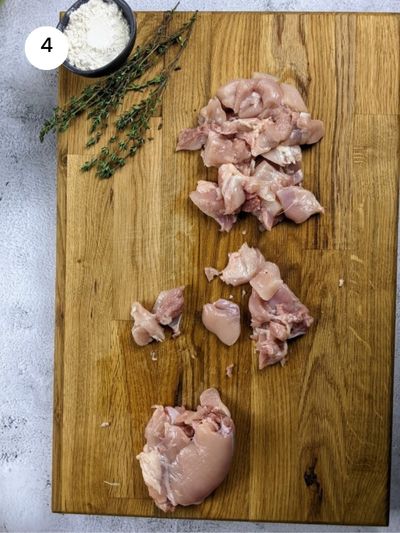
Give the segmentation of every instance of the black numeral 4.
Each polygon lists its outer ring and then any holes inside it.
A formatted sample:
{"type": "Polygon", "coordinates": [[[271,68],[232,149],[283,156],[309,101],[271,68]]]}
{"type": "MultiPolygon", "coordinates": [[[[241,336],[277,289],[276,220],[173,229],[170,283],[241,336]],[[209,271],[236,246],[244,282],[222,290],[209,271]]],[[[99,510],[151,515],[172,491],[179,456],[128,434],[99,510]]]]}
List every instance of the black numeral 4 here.
{"type": "Polygon", "coordinates": [[[51,45],[51,39],[49,36],[44,42],[41,47],[41,49],[47,50],[48,52],[52,52],[50,51],[54,48],[51,45]]]}

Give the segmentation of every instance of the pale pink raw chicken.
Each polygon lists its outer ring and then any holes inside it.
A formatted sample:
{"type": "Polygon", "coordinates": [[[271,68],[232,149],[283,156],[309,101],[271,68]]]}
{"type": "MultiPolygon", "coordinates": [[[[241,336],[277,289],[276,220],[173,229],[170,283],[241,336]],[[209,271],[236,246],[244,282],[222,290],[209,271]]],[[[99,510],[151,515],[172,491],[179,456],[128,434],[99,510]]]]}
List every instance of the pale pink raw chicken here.
{"type": "Polygon", "coordinates": [[[226,113],[223,109],[220,100],[216,97],[212,97],[209,101],[207,105],[200,110],[199,115],[199,125],[206,123],[213,123],[220,124],[224,123],[227,119],[226,113]]]}
{"type": "Polygon", "coordinates": [[[301,187],[291,186],[290,187],[284,188],[277,192],[277,196],[283,208],[283,211],[286,217],[298,224],[303,222],[311,216],[315,214],[324,212],[323,208],[316,199],[312,192],[301,187]]]}
{"type": "Polygon", "coordinates": [[[155,314],[151,313],[147,310],[138,302],[134,302],[132,306],[131,315],[134,321],[134,324],[132,330],[132,335],[135,341],[140,347],[148,344],[154,340],[160,342],[165,340],[165,336],[163,328],[157,320],[155,314]]]}
{"type": "Polygon", "coordinates": [[[213,303],[208,303],[203,306],[202,317],[202,321],[207,330],[215,334],[220,340],[222,342],[228,346],[232,346],[238,339],[241,331],[240,320],[240,310],[238,305],[234,302],[223,299],[220,299],[213,303]]]}
{"type": "Polygon", "coordinates": [[[134,321],[132,332],[133,339],[140,346],[145,346],[154,340],[161,342],[165,340],[164,325],[173,330],[173,337],[180,335],[180,325],[184,304],[184,298],[183,296],[184,286],[161,292],[158,296],[151,312],[146,309],[138,302],[134,302],[132,306],[131,315],[134,321]]]}
{"type": "Polygon", "coordinates": [[[244,182],[246,181],[246,176],[240,173],[236,167],[232,164],[224,164],[219,167],[218,174],[218,183],[224,202],[225,209],[224,214],[232,214],[237,212],[246,200],[246,196],[243,187],[244,182]]]}
{"type": "Polygon", "coordinates": [[[184,150],[192,150],[192,151],[201,149],[207,141],[209,131],[209,127],[205,125],[194,128],[187,128],[181,131],[178,138],[178,142],[176,148],[177,151],[184,150]]]}
{"type": "Polygon", "coordinates": [[[322,121],[315,119],[311,119],[311,114],[303,112],[293,116],[293,129],[289,136],[282,144],[287,145],[292,145],[313,144],[319,141],[324,136],[324,126],[322,121]]]}
{"type": "Polygon", "coordinates": [[[211,130],[208,135],[207,140],[201,153],[201,156],[206,167],[218,167],[225,163],[241,163],[250,160],[251,156],[250,150],[245,141],[238,138],[230,139],[211,130]]]}
{"type": "Polygon", "coordinates": [[[190,198],[203,212],[217,221],[223,231],[230,231],[240,212],[250,213],[258,219],[260,231],[269,230],[287,217],[298,223],[305,221],[311,214],[324,212],[312,193],[302,189],[296,192],[295,207],[287,202],[288,198],[293,198],[293,189],[300,185],[303,180],[301,145],[319,142],[324,133],[323,121],[312,119],[298,90],[291,85],[279,82],[275,77],[264,73],[254,72],[252,78],[234,80],[219,88],[216,95],[200,110],[197,127],[183,130],[179,136],[177,150],[196,150],[202,148],[201,156],[206,167],[218,167],[218,187],[215,183],[207,187],[204,181],[198,183],[197,190],[191,193],[190,198]]]}
{"type": "Polygon", "coordinates": [[[223,197],[220,188],[214,183],[203,180],[199,180],[196,191],[191,192],[189,196],[193,203],[205,214],[213,218],[219,223],[221,231],[229,232],[236,220],[236,215],[225,215],[225,206],[223,197]]]}
{"type": "Polygon", "coordinates": [[[234,364],[231,364],[226,367],[226,376],[229,378],[231,378],[233,374],[234,364]]]}
{"type": "Polygon", "coordinates": [[[300,146],[288,146],[278,145],[277,147],[262,155],[268,160],[272,162],[281,167],[284,167],[300,163],[302,160],[302,155],[300,146]]]}
{"type": "Polygon", "coordinates": [[[284,83],[281,83],[281,87],[283,91],[282,103],[292,109],[298,111],[303,112],[307,112],[307,108],[300,94],[296,88],[292,85],[284,83]]]}
{"type": "Polygon", "coordinates": [[[238,285],[249,282],[252,287],[252,291],[249,300],[249,308],[253,333],[252,337],[256,342],[256,349],[259,354],[259,369],[279,362],[286,363],[288,349],[287,340],[292,339],[307,332],[313,321],[308,309],[295,295],[283,281],[281,277],[279,267],[274,263],[266,261],[259,249],[253,248],[244,243],[238,252],[230,253],[227,267],[222,272],[220,277],[227,284],[238,285]]]}
{"type": "Polygon", "coordinates": [[[157,298],[153,308],[153,313],[155,313],[156,318],[161,325],[170,327],[173,331],[173,337],[180,335],[180,324],[184,303],[184,295],[183,297],[184,286],[174,288],[167,291],[162,291],[157,298]]]}
{"type": "Polygon", "coordinates": [[[204,270],[206,276],[208,281],[212,281],[216,276],[217,278],[220,274],[220,272],[216,269],[212,267],[205,267],[204,270]]]}
{"type": "Polygon", "coordinates": [[[217,389],[208,389],[200,395],[200,404],[194,412],[181,407],[171,407],[155,406],[155,410],[145,429],[146,444],[137,458],[140,464],[144,481],[155,504],[165,512],[172,511],[179,505],[186,506],[200,504],[219,486],[227,475],[233,459],[235,427],[228,409],[222,402],[217,389]]]}
{"type": "Polygon", "coordinates": [[[263,268],[250,280],[250,284],[254,290],[258,293],[261,298],[265,300],[268,300],[274,296],[274,295],[281,286],[283,282],[281,278],[279,269],[277,265],[271,262],[265,261],[263,268]]]}
{"type": "Polygon", "coordinates": [[[264,300],[258,292],[262,292],[259,287],[253,288],[249,301],[249,309],[251,316],[251,324],[253,328],[253,334],[252,338],[256,341],[256,349],[259,353],[259,368],[261,369],[277,362],[286,363],[287,347],[287,340],[305,334],[313,322],[313,320],[308,310],[293,293],[286,284],[282,283],[269,300],[264,300]]]}
{"type": "Polygon", "coordinates": [[[239,251],[228,254],[228,264],[223,270],[220,277],[222,281],[229,285],[236,286],[249,282],[265,265],[265,260],[259,249],[249,247],[247,243],[244,243],[239,250],[239,251]]]}

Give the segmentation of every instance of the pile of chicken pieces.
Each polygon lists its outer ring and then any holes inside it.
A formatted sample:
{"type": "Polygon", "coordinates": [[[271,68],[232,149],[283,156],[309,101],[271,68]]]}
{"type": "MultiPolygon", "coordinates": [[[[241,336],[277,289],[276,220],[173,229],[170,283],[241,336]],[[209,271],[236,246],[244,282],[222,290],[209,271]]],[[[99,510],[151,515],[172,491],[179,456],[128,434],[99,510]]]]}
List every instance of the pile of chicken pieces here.
{"type": "Polygon", "coordinates": [[[250,213],[259,220],[261,230],[270,230],[286,217],[296,223],[302,223],[315,213],[322,213],[323,209],[312,192],[302,187],[303,178],[301,145],[317,143],[324,134],[323,121],[312,119],[301,96],[294,86],[278,82],[277,78],[266,74],[254,73],[252,78],[234,80],[219,88],[217,93],[199,113],[198,127],[185,129],[179,135],[177,150],[201,150],[201,156],[206,167],[218,167],[218,183],[200,180],[190,197],[194,204],[204,213],[217,221],[222,231],[230,231],[240,212],[250,213]]]}
{"type": "MultiPolygon", "coordinates": [[[[200,112],[197,127],[183,130],[179,136],[177,150],[200,150],[205,167],[218,167],[218,183],[201,180],[189,197],[201,211],[218,222],[221,231],[230,232],[240,212],[250,213],[258,219],[261,230],[269,230],[285,218],[299,224],[313,215],[324,211],[312,192],[303,188],[302,155],[300,145],[317,143],[324,134],[323,122],[312,119],[301,96],[295,87],[279,81],[268,74],[254,73],[252,78],[234,80],[223,86],[200,112]]],[[[224,405],[216,389],[211,388],[202,392],[196,412],[181,406],[153,406],[155,410],[145,430],[146,443],[141,453],[137,456],[148,491],[157,506],[164,511],[172,511],[179,505],[200,504],[226,477],[233,459],[235,427],[228,408],[224,405]]],[[[308,309],[282,280],[279,267],[274,263],[267,261],[260,250],[244,243],[238,251],[228,254],[228,262],[222,272],[210,266],[204,269],[209,282],[216,277],[232,287],[250,283],[251,293],[248,304],[251,318],[252,335],[259,358],[259,368],[287,362],[288,340],[306,333],[313,321],[308,309]]],[[[183,286],[159,293],[151,312],[135,301],[132,307],[133,339],[141,347],[153,341],[165,341],[165,328],[172,329],[172,337],[179,335],[181,319],[184,306],[183,286]]],[[[240,306],[234,302],[220,298],[203,306],[202,319],[204,326],[228,346],[232,346],[241,336],[240,306]]],[[[233,363],[227,369],[227,377],[232,376],[233,363]]]]}

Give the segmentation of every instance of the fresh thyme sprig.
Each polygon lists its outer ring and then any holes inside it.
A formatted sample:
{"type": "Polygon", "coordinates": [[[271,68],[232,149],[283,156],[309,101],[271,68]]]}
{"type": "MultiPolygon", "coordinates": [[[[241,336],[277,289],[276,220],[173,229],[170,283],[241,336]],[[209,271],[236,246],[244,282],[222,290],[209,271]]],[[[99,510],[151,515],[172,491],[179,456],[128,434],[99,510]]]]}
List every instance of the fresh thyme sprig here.
{"type": "MultiPolygon", "coordinates": [[[[196,18],[196,13],[176,31],[168,35],[168,30],[176,8],[165,13],[161,23],[154,33],[143,46],[138,46],[130,60],[119,70],[106,78],[105,82],[91,85],[85,88],[79,96],[73,96],[64,108],[55,107],[52,117],[45,122],[40,132],[41,143],[46,134],[54,130],[58,132],[66,131],[74,119],[85,111],[91,123],[89,130],[90,136],[86,144],[87,148],[98,142],[107,126],[110,113],[118,109],[122,103],[127,92],[133,91],[142,92],[151,87],[155,86],[147,98],[136,104],[117,121],[116,128],[121,131],[130,124],[130,129],[126,135],[126,139],[118,142],[118,150],[111,150],[107,146],[102,148],[98,157],[82,166],[82,170],[88,170],[96,165],[97,175],[104,178],[112,176],[116,168],[123,166],[127,154],[133,156],[145,141],[142,137],[148,127],[148,123],[156,108],[172,70],[186,45],[196,18]],[[141,83],[134,82],[141,77],[164,56],[169,49],[177,43],[181,46],[175,58],[161,74],[141,83]],[[125,121],[125,126],[121,127],[125,121]]],[[[116,136],[112,136],[112,142],[116,142],[116,136]]]]}
{"type": "Polygon", "coordinates": [[[110,139],[108,147],[103,147],[98,155],[85,163],[81,168],[84,172],[96,167],[96,175],[102,179],[109,178],[114,174],[117,169],[125,165],[127,157],[131,157],[135,155],[140,147],[146,142],[145,133],[150,127],[150,119],[154,114],[155,109],[160,102],[161,98],[171,74],[176,68],[181,55],[189,40],[196,17],[195,13],[188,22],[183,25],[184,31],[180,32],[175,38],[180,48],[175,56],[159,75],[149,81],[156,86],[146,98],[135,104],[128,110],[119,117],[115,124],[117,132],[125,132],[123,136],[119,135],[115,135],[110,139]]]}
{"type": "Polygon", "coordinates": [[[162,22],[153,35],[143,47],[138,46],[133,55],[126,65],[114,73],[107,77],[104,83],[93,84],[83,89],[79,97],[73,96],[65,107],[61,108],[58,107],[54,108],[52,117],[45,122],[40,132],[40,140],[43,141],[45,135],[51,131],[63,132],[67,130],[73,120],[86,110],[92,109],[89,114],[92,121],[91,129],[95,130],[100,124],[103,117],[100,111],[104,108],[110,108],[113,103],[115,106],[122,96],[120,91],[124,78],[130,83],[135,79],[135,73],[141,76],[146,70],[146,61],[154,54],[154,50],[159,48],[164,49],[166,38],[166,32],[172,19],[174,10],[165,13],[162,22]]]}

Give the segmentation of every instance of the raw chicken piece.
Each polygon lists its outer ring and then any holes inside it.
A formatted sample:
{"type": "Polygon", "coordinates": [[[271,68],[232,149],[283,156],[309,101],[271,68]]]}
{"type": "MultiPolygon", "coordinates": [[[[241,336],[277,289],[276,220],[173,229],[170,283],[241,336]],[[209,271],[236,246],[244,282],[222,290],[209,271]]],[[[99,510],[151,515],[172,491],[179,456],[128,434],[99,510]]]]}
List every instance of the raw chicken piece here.
{"type": "Polygon", "coordinates": [[[292,85],[284,83],[281,83],[281,87],[283,91],[282,103],[292,109],[296,111],[303,112],[307,112],[307,108],[300,94],[296,88],[292,85]]]}
{"type": "Polygon", "coordinates": [[[274,108],[282,104],[283,92],[279,83],[270,77],[261,77],[244,80],[240,80],[236,87],[234,111],[240,118],[246,118],[257,117],[263,110],[274,108]]]}
{"type": "Polygon", "coordinates": [[[228,409],[222,402],[216,389],[208,389],[201,394],[197,411],[190,411],[182,407],[167,407],[157,406],[145,430],[146,443],[143,450],[137,457],[141,467],[144,481],[156,505],[165,512],[174,510],[177,505],[185,506],[199,504],[219,486],[228,473],[233,457],[235,428],[228,409]]]}
{"type": "Polygon", "coordinates": [[[204,325],[209,331],[213,333],[226,345],[231,346],[237,341],[240,335],[241,328],[240,323],[240,310],[237,304],[224,299],[220,299],[213,303],[208,303],[203,306],[202,319],[204,325]]]}
{"type": "Polygon", "coordinates": [[[291,186],[282,189],[277,192],[277,196],[283,208],[285,216],[298,224],[303,222],[316,213],[323,213],[324,209],[319,203],[312,192],[297,186],[291,186]]]}
{"type": "MultiPolygon", "coordinates": [[[[283,93],[280,100],[280,104],[285,105],[294,110],[299,111],[307,111],[306,106],[300,94],[296,88],[292,85],[284,83],[280,83],[280,88],[283,93]]],[[[265,73],[255,72],[252,76],[253,79],[261,79],[270,80],[278,82],[278,78],[274,76],[265,73]]]]}
{"type": "Polygon", "coordinates": [[[285,120],[274,122],[273,118],[267,118],[260,121],[259,127],[251,132],[238,134],[238,137],[244,139],[251,148],[251,155],[254,157],[267,153],[272,149],[279,145],[283,141],[288,138],[292,130],[292,126],[289,120],[285,120]]]}
{"type": "Polygon", "coordinates": [[[222,272],[220,277],[226,284],[236,286],[249,282],[265,265],[265,260],[259,249],[249,247],[247,243],[244,243],[241,247],[238,252],[229,253],[228,256],[229,257],[228,264],[222,272]]]}
{"type": "Polygon", "coordinates": [[[297,117],[293,113],[293,119],[294,127],[288,138],[281,143],[284,145],[292,145],[313,144],[319,141],[324,136],[324,126],[322,121],[314,119],[312,119],[309,113],[302,112],[297,117]]]}
{"type": "Polygon", "coordinates": [[[269,161],[280,167],[281,172],[283,172],[287,175],[291,176],[292,181],[292,185],[299,185],[303,180],[304,176],[301,168],[302,164],[302,155],[300,146],[286,146],[280,145],[269,152],[262,154],[263,157],[269,161]]]}
{"type": "Polygon", "coordinates": [[[268,178],[269,175],[274,172],[277,172],[277,169],[267,161],[263,159],[264,160],[262,160],[256,164],[253,174],[254,177],[268,178]]]}
{"type": "Polygon", "coordinates": [[[280,362],[282,366],[287,362],[287,356],[288,346],[286,341],[282,341],[274,337],[270,330],[266,328],[267,329],[256,328],[253,333],[252,337],[256,342],[256,350],[259,354],[259,369],[261,370],[266,367],[280,362]]]}
{"type": "Polygon", "coordinates": [[[260,119],[256,118],[241,119],[233,118],[217,126],[213,124],[214,131],[222,135],[226,135],[231,136],[236,134],[250,132],[254,130],[259,128],[261,123],[260,119]]]}
{"type": "Polygon", "coordinates": [[[165,340],[165,336],[163,326],[167,326],[172,329],[174,338],[180,334],[180,325],[184,303],[183,292],[184,286],[161,292],[158,296],[151,312],[146,309],[138,302],[133,302],[131,313],[134,323],[132,330],[132,335],[135,341],[140,347],[148,344],[154,340],[160,342],[165,340]]]}
{"type": "Polygon", "coordinates": [[[226,376],[229,378],[231,378],[233,374],[233,372],[234,364],[231,364],[226,367],[226,376]]]}
{"type": "Polygon", "coordinates": [[[202,180],[200,180],[197,185],[197,189],[189,195],[194,204],[205,214],[215,219],[220,225],[220,230],[229,232],[236,220],[236,215],[225,215],[225,207],[224,202],[220,188],[215,183],[202,180]]]}
{"type": "Polygon", "coordinates": [[[265,200],[271,201],[276,199],[276,192],[293,184],[293,177],[278,171],[267,163],[266,161],[262,161],[256,168],[254,175],[249,177],[243,184],[246,193],[251,194],[256,194],[261,198],[265,200]]]}
{"type": "Polygon", "coordinates": [[[243,184],[246,180],[245,176],[241,174],[233,164],[224,164],[219,167],[218,174],[218,184],[224,200],[225,209],[224,214],[232,214],[237,212],[246,199],[245,193],[243,189],[243,184]]]}
{"type": "Polygon", "coordinates": [[[271,230],[273,226],[280,222],[283,218],[282,214],[283,209],[279,201],[276,196],[276,192],[284,187],[291,185],[293,182],[293,176],[288,175],[278,171],[266,161],[263,161],[257,165],[254,175],[249,177],[244,183],[244,189],[246,193],[246,201],[242,206],[242,211],[249,212],[257,218],[261,224],[261,229],[271,230]]]}
{"type": "Polygon", "coordinates": [[[151,313],[138,302],[134,302],[132,306],[131,315],[134,321],[134,324],[132,330],[132,334],[135,341],[139,346],[144,346],[155,340],[159,342],[164,341],[165,339],[164,331],[157,320],[155,314],[151,313]]]}
{"type": "Polygon", "coordinates": [[[217,96],[225,108],[233,109],[235,113],[241,118],[246,118],[257,117],[263,110],[276,107],[282,104],[282,100],[284,93],[281,86],[273,76],[265,75],[256,72],[254,77],[250,79],[243,79],[235,80],[219,88],[217,92],[217,96]]]}
{"type": "Polygon", "coordinates": [[[222,401],[219,393],[217,389],[213,388],[209,388],[202,392],[200,396],[200,405],[205,406],[214,410],[220,411],[230,418],[231,414],[228,408],[222,401]]]}
{"type": "Polygon", "coordinates": [[[253,329],[253,334],[252,338],[256,341],[256,349],[259,353],[259,368],[261,369],[277,362],[286,363],[287,347],[286,340],[294,338],[305,333],[311,325],[313,321],[308,310],[285,284],[283,283],[269,300],[263,300],[253,286],[253,289],[249,301],[249,309],[252,317],[251,322],[253,329]]]}
{"type": "Polygon", "coordinates": [[[265,229],[269,232],[276,225],[283,220],[282,212],[283,210],[281,204],[276,199],[272,201],[267,201],[263,200],[261,204],[261,208],[260,212],[252,213],[261,222],[259,230],[263,231],[265,229]]]}
{"type": "Polygon", "coordinates": [[[250,162],[246,162],[240,163],[237,164],[236,167],[243,175],[247,176],[251,176],[254,172],[256,165],[255,159],[251,159],[250,162]]]}
{"type": "Polygon", "coordinates": [[[260,93],[256,91],[255,87],[258,81],[259,80],[242,80],[237,84],[235,96],[234,111],[240,118],[248,118],[257,117],[263,109],[263,102],[260,93]]]}
{"type": "Polygon", "coordinates": [[[208,281],[212,281],[216,276],[217,278],[220,274],[220,272],[216,269],[212,267],[205,267],[204,270],[206,276],[208,281]]]}
{"type": "Polygon", "coordinates": [[[157,320],[160,324],[169,326],[173,331],[173,337],[180,335],[180,324],[184,303],[183,290],[184,292],[184,286],[183,286],[166,291],[162,291],[157,298],[153,308],[153,312],[155,315],[157,320]]]}
{"type": "Polygon", "coordinates": [[[235,164],[249,161],[251,156],[250,151],[245,141],[238,138],[230,139],[213,131],[210,131],[201,156],[206,167],[219,166],[225,163],[233,163],[235,164]]]}
{"type": "Polygon", "coordinates": [[[222,104],[226,108],[233,109],[235,105],[236,92],[238,84],[243,80],[234,80],[225,85],[220,87],[217,91],[216,95],[222,104]]]}
{"type": "Polygon", "coordinates": [[[301,149],[300,146],[285,146],[279,145],[274,149],[268,152],[263,154],[263,157],[281,167],[287,167],[285,166],[301,163],[302,159],[301,149]]]}
{"type": "Polygon", "coordinates": [[[255,194],[256,193],[252,194],[246,194],[246,202],[242,205],[241,210],[244,212],[250,213],[256,215],[260,210],[261,212],[261,201],[260,197],[255,194]]]}
{"type": "Polygon", "coordinates": [[[250,281],[250,284],[262,299],[268,300],[274,296],[278,289],[282,286],[283,282],[281,278],[279,269],[277,265],[273,263],[266,261],[264,266],[262,270],[257,273],[250,281]]]}
{"type": "Polygon", "coordinates": [[[263,300],[254,288],[253,289],[249,299],[249,309],[251,316],[251,324],[253,328],[258,327],[262,327],[271,322],[277,322],[285,326],[287,333],[285,338],[290,339],[306,333],[313,321],[306,306],[300,302],[300,301],[284,282],[281,286],[269,300],[263,300]]]}
{"type": "Polygon", "coordinates": [[[199,115],[199,125],[206,123],[212,123],[223,124],[227,119],[226,113],[223,109],[220,100],[216,97],[212,97],[209,101],[207,105],[200,110],[199,115]]]}
{"type": "Polygon", "coordinates": [[[176,147],[176,151],[185,150],[192,150],[192,151],[201,149],[207,141],[209,131],[209,127],[207,125],[203,125],[195,128],[187,128],[183,130],[179,133],[178,142],[176,147]]]}

